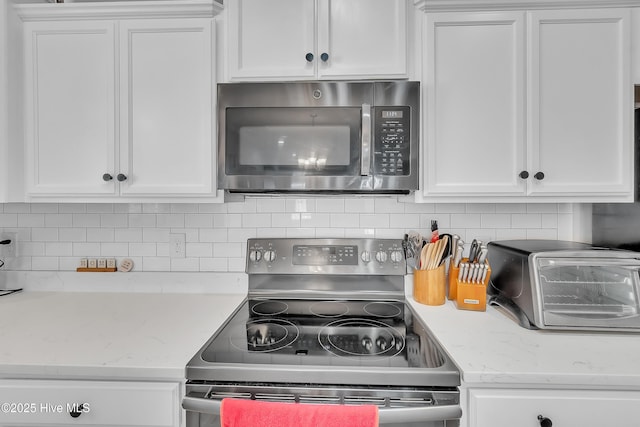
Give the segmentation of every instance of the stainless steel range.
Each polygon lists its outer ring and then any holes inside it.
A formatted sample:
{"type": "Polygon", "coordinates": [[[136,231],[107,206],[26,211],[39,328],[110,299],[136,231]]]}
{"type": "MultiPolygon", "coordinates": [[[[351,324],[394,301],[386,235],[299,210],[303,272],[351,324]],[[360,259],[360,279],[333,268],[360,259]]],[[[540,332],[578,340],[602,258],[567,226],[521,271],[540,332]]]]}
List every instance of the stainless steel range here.
{"type": "Polygon", "coordinates": [[[191,360],[186,367],[187,385],[183,406],[187,412],[187,427],[219,426],[220,401],[226,397],[319,404],[378,404],[380,424],[386,426],[458,426],[461,413],[459,402],[460,373],[404,299],[405,257],[401,240],[383,239],[249,239],[246,270],[249,276],[249,290],[247,299],[191,360]]]}

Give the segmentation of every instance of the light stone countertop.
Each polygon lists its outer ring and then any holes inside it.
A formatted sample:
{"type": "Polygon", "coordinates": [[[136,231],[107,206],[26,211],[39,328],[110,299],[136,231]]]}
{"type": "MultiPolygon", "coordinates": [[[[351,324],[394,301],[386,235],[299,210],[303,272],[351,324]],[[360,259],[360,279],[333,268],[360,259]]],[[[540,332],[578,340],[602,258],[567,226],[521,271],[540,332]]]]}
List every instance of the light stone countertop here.
{"type": "Polygon", "coordinates": [[[94,292],[34,292],[28,291],[0,297],[0,378],[107,379],[185,381],[185,365],[222,324],[247,294],[217,294],[94,292]]]}
{"type": "MultiPolygon", "coordinates": [[[[240,275],[159,275],[141,273],[138,277],[125,275],[103,276],[90,286],[80,284],[83,274],[29,275],[28,281],[48,284],[44,286],[35,285],[23,292],[0,298],[0,378],[34,378],[184,381],[184,369],[188,362],[246,297],[246,284],[240,275]],[[113,278],[123,282],[113,284],[113,278]],[[93,292],[78,292],[89,288],[93,292]],[[130,289],[135,281],[136,290],[130,289]]],[[[633,390],[640,390],[640,333],[597,333],[525,330],[499,309],[488,307],[486,312],[456,310],[454,303],[447,301],[443,306],[428,306],[415,302],[411,296],[411,286],[407,286],[408,300],[460,369],[464,386],[501,386],[633,390]]]]}
{"type": "Polygon", "coordinates": [[[451,300],[440,306],[429,306],[421,304],[408,297],[411,304],[460,369],[463,383],[467,386],[485,386],[540,387],[582,389],[640,390],[640,333],[618,333],[527,330],[521,327],[502,309],[490,307],[484,312],[458,310],[451,300]]]}

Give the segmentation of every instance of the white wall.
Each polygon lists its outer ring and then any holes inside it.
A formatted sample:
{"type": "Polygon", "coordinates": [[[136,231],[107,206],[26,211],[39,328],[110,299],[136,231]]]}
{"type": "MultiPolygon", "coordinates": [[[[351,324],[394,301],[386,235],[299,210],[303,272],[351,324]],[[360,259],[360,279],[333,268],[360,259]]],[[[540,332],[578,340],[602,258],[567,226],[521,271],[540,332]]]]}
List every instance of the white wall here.
{"type": "Polygon", "coordinates": [[[17,258],[7,258],[5,268],[12,270],[75,270],[82,257],[132,257],[137,271],[201,271],[244,272],[246,238],[254,237],[363,237],[400,238],[411,229],[428,233],[432,219],[438,220],[440,231],[459,234],[466,242],[476,238],[484,241],[500,239],[527,238],[573,239],[573,204],[420,204],[399,202],[396,198],[339,197],[301,198],[268,197],[264,198],[250,198],[241,203],[205,204],[0,204],[0,232],[17,232],[17,258]],[[186,258],[169,258],[169,236],[173,233],[186,234],[186,258]]]}

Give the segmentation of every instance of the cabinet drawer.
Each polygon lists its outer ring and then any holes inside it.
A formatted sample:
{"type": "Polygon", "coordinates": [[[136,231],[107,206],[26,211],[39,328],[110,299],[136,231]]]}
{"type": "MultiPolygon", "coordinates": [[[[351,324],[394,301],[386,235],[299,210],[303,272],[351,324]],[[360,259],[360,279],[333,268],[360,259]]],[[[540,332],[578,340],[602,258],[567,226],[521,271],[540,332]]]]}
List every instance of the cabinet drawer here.
{"type": "Polygon", "coordinates": [[[563,390],[469,389],[468,427],[537,427],[541,425],[538,416],[546,417],[556,426],[599,426],[636,427],[640,418],[640,392],[630,391],[582,390],[563,390]]]}
{"type": "Polygon", "coordinates": [[[0,380],[0,427],[40,424],[46,425],[53,424],[63,425],[72,422],[78,425],[175,426],[179,426],[180,410],[179,383],[114,382],[82,381],[0,380]],[[73,418],[70,413],[74,411],[80,416],[73,418]]]}

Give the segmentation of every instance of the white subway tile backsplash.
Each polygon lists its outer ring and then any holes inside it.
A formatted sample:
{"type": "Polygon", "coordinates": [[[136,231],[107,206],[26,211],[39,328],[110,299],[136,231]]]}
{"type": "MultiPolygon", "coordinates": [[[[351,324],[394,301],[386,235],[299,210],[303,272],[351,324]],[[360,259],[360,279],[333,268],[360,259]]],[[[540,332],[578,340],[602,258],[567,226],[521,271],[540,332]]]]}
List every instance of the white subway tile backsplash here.
{"type": "Polygon", "coordinates": [[[18,215],[14,213],[2,213],[4,214],[0,214],[0,228],[10,228],[17,227],[18,225],[18,215]]]}
{"type": "Polygon", "coordinates": [[[129,243],[128,252],[129,256],[146,257],[153,257],[157,255],[157,245],[152,243],[129,243]]]}
{"type": "Polygon", "coordinates": [[[4,212],[7,213],[30,213],[30,206],[32,205],[25,203],[10,203],[4,205],[4,212]]]}
{"type": "Polygon", "coordinates": [[[114,242],[130,242],[132,243],[137,242],[143,242],[143,232],[142,228],[115,228],[114,231],[114,242]]]}
{"type": "Polygon", "coordinates": [[[58,241],[59,239],[58,228],[31,228],[31,237],[32,241],[39,242],[58,241]]]}
{"type": "Polygon", "coordinates": [[[316,212],[323,212],[334,213],[345,212],[345,199],[338,199],[328,198],[326,199],[318,199],[316,206],[316,212]]]}
{"type": "Polygon", "coordinates": [[[125,257],[129,256],[128,250],[129,250],[129,243],[101,243],[100,256],[105,257],[125,257]]]}
{"type": "Polygon", "coordinates": [[[511,225],[511,215],[507,214],[481,214],[481,228],[509,228],[511,225]]]}
{"type": "Polygon", "coordinates": [[[45,227],[45,214],[19,214],[18,217],[18,222],[17,226],[22,228],[45,227]]]}
{"type": "Polygon", "coordinates": [[[335,213],[330,215],[330,221],[331,227],[336,228],[358,228],[360,225],[360,215],[353,213],[335,213]]]}
{"type": "Polygon", "coordinates": [[[94,203],[90,204],[87,204],[86,211],[88,213],[113,213],[114,211],[114,204],[104,203],[94,203]]]}
{"type": "Polygon", "coordinates": [[[156,218],[156,226],[162,228],[185,228],[185,218],[184,214],[158,214],[156,218]]]}
{"type": "Polygon", "coordinates": [[[210,243],[186,243],[186,257],[193,258],[202,258],[211,257],[213,254],[213,250],[214,244],[210,243]]]}
{"type": "Polygon", "coordinates": [[[241,215],[241,227],[270,228],[272,225],[272,215],[267,213],[246,213],[241,215]]]}
{"type": "Polygon", "coordinates": [[[143,242],[155,242],[159,243],[163,242],[168,243],[169,239],[170,229],[164,228],[163,229],[157,228],[144,228],[143,231],[143,242]]]}
{"type": "Polygon", "coordinates": [[[73,227],[73,218],[71,214],[61,214],[55,213],[57,214],[49,214],[45,216],[45,222],[44,226],[49,227],[73,227]]]}
{"type": "Polygon", "coordinates": [[[385,229],[389,228],[390,224],[390,219],[388,214],[360,214],[359,223],[360,221],[360,227],[376,229],[385,229]]]}
{"type": "Polygon", "coordinates": [[[100,217],[101,227],[128,227],[128,215],[124,214],[102,214],[100,217]]]}
{"type": "MultiPolygon", "coordinates": [[[[73,255],[81,258],[84,257],[88,257],[92,256],[95,257],[101,255],[101,243],[73,243],[73,255]]],[[[124,256],[119,254],[118,256],[124,256]]]]}
{"type": "Polygon", "coordinates": [[[213,217],[208,214],[195,214],[191,213],[185,215],[185,226],[192,228],[213,228],[213,217]]]}
{"type": "Polygon", "coordinates": [[[518,228],[532,228],[537,229],[541,228],[542,224],[542,218],[541,214],[537,213],[530,213],[526,214],[512,214],[512,226],[518,228]]]}
{"type": "Polygon", "coordinates": [[[400,238],[410,230],[416,230],[428,237],[432,220],[437,220],[440,233],[456,233],[468,242],[475,238],[483,240],[534,238],[556,238],[571,239],[573,204],[419,204],[408,202],[406,197],[332,197],[286,198],[273,197],[248,197],[245,201],[220,204],[177,204],[123,203],[119,204],[27,203],[0,204],[0,231],[16,232],[18,257],[5,260],[5,268],[16,270],[75,270],[81,257],[114,257],[119,261],[126,257],[133,258],[135,271],[222,271],[243,272],[245,267],[246,240],[250,238],[301,237],[333,238],[337,237],[400,238]],[[186,258],[171,258],[169,252],[169,234],[185,234],[186,258]]]}
{"type": "Polygon", "coordinates": [[[72,243],[68,242],[49,242],[45,244],[45,255],[48,257],[68,257],[73,255],[73,248],[72,243]]]}
{"type": "Polygon", "coordinates": [[[59,270],[59,261],[57,257],[51,257],[47,256],[45,257],[31,257],[31,270],[45,271],[54,270],[59,270]]]}
{"type": "MultiPolygon", "coordinates": [[[[451,218],[450,226],[456,228],[481,228],[481,214],[466,214],[468,213],[461,214],[455,213],[457,214],[451,214],[450,218],[451,218]]],[[[444,227],[444,224],[439,223],[439,227],[444,227]]]]}
{"type": "Polygon", "coordinates": [[[376,207],[374,199],[365,199],[358,197],[353,198],[349,198],[344,201],[344,212],[351,213],[372,213],[376,212],[376,207]]]}
{"type": "Polygon", "coordinates": [[[87,228],[87,242],[113,242],[114,240],[115,230],[112,228],[87,228]]]}
{"type": "Polygon", "coordinates": [[[300,223],[301,227],[312,228],[323,228],[330,227],[331,223],[331,218],[330,214],[326,213],[302,213],[300,219],[300,223]]]}
{"type": "Polygon", "coordinates": [[[300,227],[301,223],[301,213],[271,213],[271,226],[279,228],[296,228],[300,227]]]}
{"type": "Polygon", "coordinates": [[[72,223],[74,227],[100,227],[100,215],[93,213],[87,213],[85,214],[73,214],[72,219],[72,223]]]}

